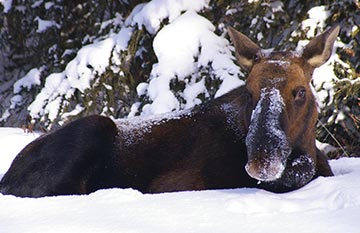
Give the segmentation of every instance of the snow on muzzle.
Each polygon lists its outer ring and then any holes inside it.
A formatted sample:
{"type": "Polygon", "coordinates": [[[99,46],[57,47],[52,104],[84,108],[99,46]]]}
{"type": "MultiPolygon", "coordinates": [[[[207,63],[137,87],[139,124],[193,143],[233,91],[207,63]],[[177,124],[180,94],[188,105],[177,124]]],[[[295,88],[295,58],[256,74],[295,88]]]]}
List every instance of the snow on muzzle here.
{"type": "Polygon", "coordinates": [[[275,88],[262,88],[260,98],[252,114],[249,129],[246,139],[246,143],[248,156],[248,161],[245,168],[248,174],[252,177],[260,181],[273,181],[279,179],[285,169],[286,161],[291,152],[288,139],[284,130],[281,126],[281,122],[285,106],[284,101],[279,91],[275,88]]]}

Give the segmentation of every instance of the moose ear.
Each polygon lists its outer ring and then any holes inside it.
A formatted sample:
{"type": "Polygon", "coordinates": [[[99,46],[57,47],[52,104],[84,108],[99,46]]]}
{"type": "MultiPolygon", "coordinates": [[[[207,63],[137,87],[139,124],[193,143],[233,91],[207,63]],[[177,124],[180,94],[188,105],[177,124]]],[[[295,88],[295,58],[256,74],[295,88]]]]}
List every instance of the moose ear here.
{"type": "Polygon", "coordinates": [[[322,34],[314,38],[308,43],[304,49],[302,56],[310,65],[316,68],[322,65],[330,58],[332,51],[334,43],[339,33],[340,28],[339,25],[335,25],[337,26],[334,26],[330,29],[322,34]]]}
{"type": "Polygon", "coordinates": [[[240,32],[231,27],[228,27],[228,32],[231,39],[235,47],[236,51],[236,57],[238,62],[240,66],[249,71],[252,67],[253,65],[254,59],[256,56],[261,50],[261,48],[253,42],[246,36],[240,32]]]}

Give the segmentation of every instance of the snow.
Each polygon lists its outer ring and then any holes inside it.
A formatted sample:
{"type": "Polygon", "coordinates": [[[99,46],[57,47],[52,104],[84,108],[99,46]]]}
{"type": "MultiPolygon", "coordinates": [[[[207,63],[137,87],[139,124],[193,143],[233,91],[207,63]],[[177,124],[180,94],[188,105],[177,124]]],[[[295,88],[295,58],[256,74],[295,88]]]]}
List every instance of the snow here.
{"type": "Polygon", "coordinates": [[[279,1],[273,1],[275,2],[270,2],[269,4],[271,8],[272,12],[281,12],[285,11],[283,9],[284,5],[283,2],[279,1]]]}
{"type": "Polygon", "coordinates": [[[49,107],[53,101],[56,101],[61,94],[68,94],[70,87],[69,83],[65,77],[64,73],[53,73],[46,78],[45,86],[41,91],[36,97],[34,101],[30,104],[28,108],[30,112],[30,115],[34,118],[44,114],[45,113],[50,113],[54,111],[57,112],[58,110],[57,106],[54,110],[49,107]]]}
{"type": "Polygon", "coordinates": [[[203,78],[198,82],[194,81],[190,82],[186,82],[186,88],[184,91],[183,96],[186,101],[185,109],[188,109],[193,107],[201,103],[201,100],[196,97],[205,92],[206,88],[205,83],[205,79],[203,78]]]}
{"type": "Polygon", "coordinates": [[[77,55],[67,66],[65,72],[68,80],[71,86],[83,92],[85,91],[85,89],[90,87],[90,83],[93,78],[94,73],[103,73],[109,64],[109,58],[112,50],[114,46],[114,38],[109,38],[104,40],[97,43],[85,46],[79,51],[77,55]]]}
{"type": "Polygon", "coordinates": [[[50,120],[54,120],[58,115],[62,105],[65,100],[71,97],[74,93],[76,89],[83,93],[88,88],[89,88],[96,75],[102,74],[109,65],[109,59],[114,46],[119,52],[125,49],[130,38],[131,29],[125,27],[117,34],[113,35],[108,38],[83,47],[79,50],[76,57],[68,63],[64,71],[59,73],[53,73],[46,77],[44,86],[33,102],[29,105],[28,109],[30,114],[33,118],[39,118],[45,114],[49,117],[50,120]]]}
{"type": "MultiPolygon", "coordinates": [[[[301,189],[292,192],[281,194],[271,193],[263,190],[246,188],[223,190],[194,191],[159,194],[143,194],[133,189],[113,189],[101,190],[89,195],[82,195],[50,197],[34,199],[30,198],[19,198],[12,196],[0,194],[0,232],[12,233],[73,232],[83,233],[102,232],[147,232],[182,232],[244,232],[261,233],[265,232],[288,233],[316,233],[320,232],[335,233],[343,232],[352,233],[357,233],[360,226],[358,219],[360,215],[360,182],[360,158],[343,158],[338,160],[333,160],[330,164],[336,176],[326,178],[320,177],[301,189]]],[[[14,157],[23,146],[36,138],[38,134],[25,134],[22,129],[14,128],[0,128],[0,145],[2,152],[0,156],[0,177],[5,173],[14,157]]]]}
{"type": "Polygon", "coordinates": [[[2,4],[4,8],[3,12],[6,13],[8,13],[12,6],[12,0],[0,0],[0,4],[2,4]]]}
{"type": "Polygon", "coordinates": [[[33,86],[37,86],[41,84],[40,76],[41,74],[42,68],[38,69],[39,68],[33,68],[22,78],[15,82],[13,88],[14,86],[14,94],[18,94],[23,88],[27,88],[25,89],[30,90],[33,86]]]}
{"type": "Polygon", "coordinates": [[[317,140],[316,141],[316,146],[319,150],[323,151],[326,155],[327,154],[336,150],[337,148],[327,143],[323,143],[317,140]]]}
{"type": "Polygon", "coordinates": [[[185,11],[199,11],[208,6],[209,0],[196,0],[198,1],[190,0],[182,0],[178,1],[168,0],[153,0],[148,3],[144,4],[139,4],[134,10],[128,19],[132,19],[131,24],[140,27],[145,26],[146,30],[152,34],[155,34],[160,28],[161,23],[164,19],[168,18],[169,22],[171,23],[185,11]]]}
{"type": "MultiPolygon", "coordinates": [[[[326,232],[333,233],[344,232],[352,233],[359,232],[360,198],[360,165],[360,158],[344,158],[330,162],[336,177],[319,178],[299,190],[283,194],[275,194],[263,190],[246,188],[229,190],[215,190],[145,195],[133,189],[115,189],[101,190],[89,195],[51,197],[35,199],[0,195],[0,232],[14,233],[19,232],[158,232],[277,232],[311,233],[326,232]]],[[[76,56],[62,72],[51,74],[45,78],[45,85],[28,108],[32,118],[40,118],[46,115],[51,120],[56,118],[60,113],[62,104],[77,90],[83,92],[90,87],[96,76],[101,75],[109,65],[109,57],[115,66],[120,67],[121,63],[119,54],[128,47],[128,43],[135,27],[144,28],[155,37],[153,46],[158,62],[152,68],[150,80],[139,85],[136,90],[139,96],[147,95],[152,102],[142,109],[143,118],[129,118],[125,120],[118,120],[119,130],[128,135],[128,144],[141,139],[141,133],[164,120],[187,115],[187,110],[158,116],[151,115],[192,107],[202,101],[197,97],[201,94],[208,95],[205,85],[205,79],[199,73],[203,67],[210,67],[211,78],[223,81],[215,95],[219,96],[244,83],[238,77],[242,75],[231,54],[232,47],[224,36],[215,35],[215,27],[208,19],[198,14],[201,10],[208,7],[209,0],[153,0],[138,5],[125,20],[119,14],[114,20],[103,23],[102,28],[112,23],[120,25],[122,29],[116,33],[112,31],[107,38],[97,40],[79,50],[76,56]],[[185,82],[185,89],[180,93],[185,102],[181,104],[170,89],[170,83],[175,80],[185,82]],[[134,127],[139,127],[144,131],[133,132],[134,127]]],[[[41,134],[37,133],[26,134],[19,128],[0,128],[0,179],[6,171],[17,153],[28,143],[41,134]]],[[[337,80],[333,70],[334,63],[342,61],[335,54],[330,61],[314,72],[314,82],[316,90],[320,92],[320,104],[328,95],[333,96],[333,89],[330,80],[337,80]]],[[[310,9],[308,19],[301,22],[300,28],[307,31],[307,37],[311,38],[324,30],[329,13],[326,6],[318,6],[310,9]]],[[[30,89],[39,85],[42,68],[34,68],[14,85],[14,95],[11,99],[11,109],[22,102],[21,90],[30,89]]],[[[267,115],[269,121],[281,112],[281,97],[275,90],[266,93],[271,97],[275,115],[267,115]]],[[[58,25],[54,22],[37,18],[39,32],[58,25]]],[[[66,118],[84,110],[84,106],[78,104],[73,110],[60,116],[66,118]]],[[[283,5],[281,1],[275,1],[270,4],[273,12],[282,11],[283,5]]],[[[11,9],[13,0],[0,0],[6,14],[11,9]]],[[[260,103],[253,113],[252,119],[255,123],[261,108],[260,103]]],[[[135,102],[129,116],[135,115],[140,104],[135,102]]],[[[230,104],[221,106],[224,112],[235,107],[230,104]]],[[[278,127],[270,124],[268,131],[277,133],[278,127]]],[[[253,26],[260,20],[257,16],[250,22],[253,26]]],[[[49,9],[54,4],[46,1],[45,8],[49,9]]],[[[233,125],[235,116],[231,116],[227,121],[233,125]]],[[[298,46],[300,50],[307,41],[300,41],[298,46]]],[[[263,18],[270,23],[274,21],[271,16],[263,18]]],[[[258,40],[263,39],[263,34],[257,33],[258,40]]],[[[2,118],[6,119],[9,113],[7,109],[2,118]]],[[[269,61],[281,65],[287,65],[279,61],[269,61]]],[[[323,148],[331,150],[330,146],[322,144],[323,148]]],[[[226,14],[235,14],[230,8],[226,14]]],[[[304,161],[294,161],[294,166],[304,161]]],[[[259,0],[249,0],[250,4],[259,0]]],[[[305,156],[302,160],[309,159],[305,156]]]]}
{"type": "Polygon", "coordinates": [[[316,91],[315,95],[317,103],[320,109],[324,108],[326,104],[327,105],[332,105],[335,92],[333,83],[340,79],[335,75],[334,71],[334,67],[335,61],[336,61],[340,60],[337,54],[334,54],[325,64],[315,69],[313,75],[312,79],[312,83],[316,91]]]}
{"type": "Polygon", "coordinates": [[[10,166],[10,165],[16,154],[20,152],[20,150],[33,140],[37,138],[39,135],[39,133],[25,133],[23,129],[17,128],[0,128],[0,146],[1,150],[0,159],[0,180],[2,176],[6,171],[7,171],[10,166]]]}
{"type": "Polygon", "coordinates": [[[317,35],[318,32],[318,34],[324,29],[326,25],[325,23],[326,19],[330,16],[330,12],[327,9],[328,7],[324,5],[320,6],[318,6],[311,8],[308,12],[308,14],[309,18],[303,21],[301,26],[303,31],[304,30],[308,30],[306,36],[307,34],[307,38],[312,38],[312,37],[317,35]],[[321,29],[317,31],[317,34],[316,31],[317,29],[321,29]]]}
{"type": "Polygon", "coordinates": [[[275,64],[279,66],[285,66],[290,64],[290,63],[289,61],[281,60],[267,60],[266,63],[275,64]]]}
{"type": "Polygon", "coordinates": [[[60,26],[54,21],[48,20],[44,20],[38,17],[35,18],[35,19],[38,23],[38,28],[36,32],[40,33],[45,32],[48,28],[53,27],[54,27],[54,26],[59,28],[60,26]]]}
{"type": "Polygon", "coordinates": [[[37,0],[39,1],[35,1],[31,6],[33,8],[39,7],[43,2],[43,0],[37,0]]]}
{"type": "Polygon", "coordinates": [[[50,9],[53,5],[54,7],[54,3],[52,2],[46,2],[44,6],[46,10],[50,9]]]}
{"type": "Polygon", "coordinates": [[[154,51],[158,59],[158,63],[154,64],[150,77],[147,93],[152,103],[144,106],[142,115],[146,115],[159,114],[175,110],[190,108],[201,102],[197,97],[201,93],[208,95],[205,85],[204,77],[198,75],[201,68],[211,64],[215,78],[222,80],[222,84],[215,95],[217,97],[245,83],[239,79],[240,72],[239,69],[234,63],[231,53],[228,41],[222,37],[218,36],[214,33],[215,28],[210,21],[193,11],[187,11],[176,19],[170,24],[163,27],[157,34],[154,39],[153,45],[154,51]],[[173,80],[186,82],[183,96],[186,105],[182,106],[170,88],[170,82],[173,80]]]}
{"type": "Polygon", "coordinates": [[[177,119],[190,117],[193,113],[187,109],[180,111],[170,112],[162,114],[146,116],[138,117],[131,117],[120,119],[116,119],[114,120],[121,135],[123,135],[124,141],[125,144],[129,144],[136,143],[142,140],[144,135],[152,130],[150,129],[155,125],[157,125],[166,122],[172,119],[177,119]]]}
{"type": "Polygon", "coordinates": [[[69,117],[78,115],[78,114],[84,110],[84,107],[79,104],[78,103],[75,107],[75,109],[69,112],[63,114],[63,118],[67,120],[68,120],[69,117]]]}

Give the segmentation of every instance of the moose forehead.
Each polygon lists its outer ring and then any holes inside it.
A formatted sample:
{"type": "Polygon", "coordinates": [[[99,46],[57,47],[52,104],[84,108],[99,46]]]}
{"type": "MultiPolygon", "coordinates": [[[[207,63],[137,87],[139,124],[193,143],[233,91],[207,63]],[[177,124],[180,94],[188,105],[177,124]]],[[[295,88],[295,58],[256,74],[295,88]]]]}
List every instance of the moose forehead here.
{"type": "Polygon", "coordinates": [[[273,87],[280,90],[296,88],[298,86],[305,86],[309,84],[310,78],[306,76],[306,72],[304,72],[303,62],[301,57],[295,53],[290,51],[284,52],[273,52],[269,54],[264,54],[262,53],[258,55],[259,57],[251,70],[247,79],[247,86],[249,90],[255,94],[260,94],[260,90],[266,87],[273,87]]]}

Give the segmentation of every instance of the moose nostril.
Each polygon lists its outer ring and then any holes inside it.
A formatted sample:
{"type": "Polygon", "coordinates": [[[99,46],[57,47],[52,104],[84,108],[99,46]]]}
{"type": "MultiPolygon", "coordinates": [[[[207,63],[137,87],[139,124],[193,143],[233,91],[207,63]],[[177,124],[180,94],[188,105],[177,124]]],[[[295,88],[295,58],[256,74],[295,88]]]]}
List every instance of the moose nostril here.
{"type": "Polygon", "coordinates": [[[245,167],[246,172],[252,177],[253,177],[254,179],[253,174],[256,174],[254,167],[255,166],[251,163],[247,163],[245,167]]]}
{"type": "Polygon", "coordinates": [[[257,161],[251,161],[246,164],[245,169],[249,176],[260,181],[272,181],[276,180],[280,178],[285,168],[283,164],[279,161],[280,162],[275,162],[269,163],[257,161]]]}
{"type": "Polygon", "coordinates": [[[250,176],[255,179],[262,181],[266,180],[267,176],[266,178],[265,172],[261,171],[256,163],[257,162],[251,162],[246,164],[245,168],[249,176],[250,176]]]}

